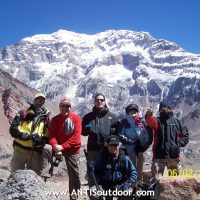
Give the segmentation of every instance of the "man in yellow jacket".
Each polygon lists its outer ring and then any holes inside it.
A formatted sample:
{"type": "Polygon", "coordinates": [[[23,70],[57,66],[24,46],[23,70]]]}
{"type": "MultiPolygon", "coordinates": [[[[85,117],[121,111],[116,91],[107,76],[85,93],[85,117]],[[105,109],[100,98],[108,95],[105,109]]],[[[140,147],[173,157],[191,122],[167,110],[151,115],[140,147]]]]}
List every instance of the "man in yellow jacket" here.
{"type": "Polygon", "coordinates": [[[45,99],[45,95],[41,93],[37,93],[35,97],[33,104],[31,104],[29,108],[20,111],[15,117],[12,122],[10,129],[10,133],[13,138],[15,138],[13,144],[14,150],[13,157],[11,163],[11,171],[14,171],[18,169],[31,169],[40,175],[42,171],[44,160],[45,159],[42,155],[43,148],[48,141],[49,116],[49,111],[44,107],[45,99]]]}

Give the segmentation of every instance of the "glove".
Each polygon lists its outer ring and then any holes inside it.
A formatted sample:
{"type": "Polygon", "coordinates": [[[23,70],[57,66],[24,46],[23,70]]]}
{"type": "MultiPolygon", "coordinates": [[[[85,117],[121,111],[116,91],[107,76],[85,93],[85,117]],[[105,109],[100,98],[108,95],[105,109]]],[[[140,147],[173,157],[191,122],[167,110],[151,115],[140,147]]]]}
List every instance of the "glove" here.
{"type": "Polygon", "coordinates": [[[130,139],[128,139],[127,142],[129,144],[133,144],[137,141],[130,139]]]}
{"type": "Polygon", "coordinates": [[[130,182],[126,181],[125,183],[124,181],[124,185],[123,183],[121,188],[124,192],[124,190],[128,190],[131,186],[130,182]]]}
{"type": "Polygon", "coordinates": [[[86,125],[85,124],[85,128],[89,130],[91,129],[91,123],[90,123],[86,125]]]}
{"type": "Polygon", "coordinates": [[[33,141],[35,145],[39,145],[43,144],[43,137],[42,139],[39,135],[33,134],[32,135],[32,141],[33,141]]]}
{"type": "Polygon", "coordinates": [[[26,141],[31,140],[31,135],[26,133],[20,132],[19,139],[24,140],[22,141],[26,141]]]}

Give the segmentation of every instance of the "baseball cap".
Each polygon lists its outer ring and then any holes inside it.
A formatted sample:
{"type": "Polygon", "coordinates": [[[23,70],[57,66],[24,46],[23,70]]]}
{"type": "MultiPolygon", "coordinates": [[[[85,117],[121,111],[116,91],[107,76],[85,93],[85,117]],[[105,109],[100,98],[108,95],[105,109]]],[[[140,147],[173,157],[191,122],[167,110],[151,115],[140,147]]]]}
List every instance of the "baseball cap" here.
{"type": "Polygon", "coordinates": [[[130,104],[125,108],[126,110],[127,115],[129,111],[132,110],[137,110],[138,113],[139,109],[139,106],[136,104],[130,104]]]}
{"type": "Polygon", "coordinates": [[[46,98],[46,96],[42,93],[38,93],[36,94],[34,99],[38,99],[36,98],[43,97],[45,100],[46,98]]]}
{"type": "Polygon", "coordinates": [[[71,106],[71,100],[67,98],[62,98],[64,99],[61,99],[59,104],[60,106],[63,105],[67,105],[71,106]]]}
{"type": "Polygon", "coordinates": [[[119,145],[119,141],[120,143],[118,136],[114,135],[110,135],[107,140],[107,144],[110,145],[119,145]]]}

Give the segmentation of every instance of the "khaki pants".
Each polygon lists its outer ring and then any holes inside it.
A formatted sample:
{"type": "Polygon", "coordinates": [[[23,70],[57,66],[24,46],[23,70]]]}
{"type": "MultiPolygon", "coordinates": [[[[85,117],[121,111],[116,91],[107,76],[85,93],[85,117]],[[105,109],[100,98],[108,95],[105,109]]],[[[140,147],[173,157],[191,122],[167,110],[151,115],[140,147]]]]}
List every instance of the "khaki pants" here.
{"type": "Polygon", "coordinates": [[[155,195],[153,199],[159,200],[160,198],[160,185],[159,180],[163,177],[165,173],[165,169],[167,169],[167,175],[170,176],[174,174],[178,175],[181,169],[180,161],[177,159],[155,159],[152,165],[151,169],[153,177],[154,177],[158,180],[157,185],[154,192],[155,192],[155,195]],[[172,172],[175,171],[175,173],[172,172]]]}
{"type": "MultiPolygon", "coordinates": [[[[66,163],[68,172],[69,180],[69,193],[72,194],[73,190],[75,190],[77,194],[79,189],[80,190],[81,185],[79,171],[79,163],[80,155],[78,154],[73,154],[66,151],[65,152],[64,150],[63,155],[65,158],[66,163]]],[[[79,197],[71,195],[70,196],[70,200],[72,199],[76,199],[79,197]]]]}
{"type": "MultiPolygon", "coordinates": [[[[79,163],[80,155],[78,154],[74,154],[67,151],[63,151],[62,154],[65,159],[65,160],[67,167],[68,174],[69,180],[69,193],[72,194],[73,190],[75,190],[77,194],[79,189],[81,185],[79,171],[79,163]]],[[[41,176],[46,177],[48,177],[48,175],[52,176],[53,172],[53,167],[52,165],[53,161],[53,157],[54,153],[51,145],[45,145],[42,152],[42,164],[41,176]]],[[[70,199],[77,199],[77,196],[70,196],[70,199]]]]}
{"type": "Polygon", "coordinates": [[[135,167],[136,167],[138,176],[137,180],[139,181],[143,179],[143,169],[144,157],[143,152],[139,152],[137,156],[135,152],[134,152],[130,155],[129,156],[129,157],[135,167]]]}
{"type": "MultiPolygon", "coordinates": [[[[36,151],[30,151],[26,150],[21,147],[15,146],[13,154],[13,157],[11,161],[11,170],[12,172],[19,169],[23,170],[24,169],[30,169],[36,172],[37,174],[42,176],[44,170],[48,171],[50,168],[52,161],[52,157],[51,155],[52,149],[50,145],[46,144],[43,148],[41,152],[42,153],[40,153],[36,151]]],[[[51,177],[51,174],[50,174],[46,177],[51,177]]]]}
{"type": "Polygon", "coordinates": [[[30,169],[34,171],[35,171],[39,176],[41,171],[42,165],[42,154],[35,151],[29,151],[22,149],[21,149],[17,147],[17,148],[14,149],[13,157],[11,161],[11,172],[12,172],[19,169],[23,170],[26,169],[30,169]]]}
{"type": "Polygon", "coordinates": [[[166,168],[167,168],[167,172],[168,176],[172,176],[173,175],[172,171],[174,170],[176,173],[178,175],[181,169],[180,160],[176,159],[155,159],[153,163],[152,164],[151,171],[152,169],[152,175],[158,179],[164,175],[165,169],[166,168]]]}
{"type": "Polygon", "coordinates": [[[47,144],[43,147],[42,154],[42,161],[41,172],[41,176],[45,178],[50,178],[53,174],[53,164],[52,166],[53,161],[52,146],[48,144],[47,144]]]}

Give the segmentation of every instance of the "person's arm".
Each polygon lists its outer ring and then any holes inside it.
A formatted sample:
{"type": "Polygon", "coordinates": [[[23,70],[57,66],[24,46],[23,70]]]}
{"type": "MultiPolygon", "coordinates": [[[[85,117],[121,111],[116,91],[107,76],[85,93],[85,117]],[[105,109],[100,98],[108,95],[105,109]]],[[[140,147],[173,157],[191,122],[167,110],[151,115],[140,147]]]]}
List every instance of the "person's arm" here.
{"type": "Polygon", "coordinates": [[[55,148],[55,147],[58,143],[56,137],[57,128],[56,123],[56,118],[53,118],[51,121],[49,130],[48,135],[49,144],[53,147],[51,148],[55,148]]]}
{"type": "Polygon", "coordinates": [[[20,124],[20,113],[21,112],[17,113],[12,122],[10,128],[10,133],[13,138],[19,138],[21,134],[18,128],[18,127],[20,124]]]}
{"type": "Polygon", "coordinates": [[[87,136],[91,134],[91,125],[92,127],[91,122],[89,119],[89,115],[85,115],[83,118],[82,123],[82,133],[80,133],[84,136],[87,136]]]}
{"type": "Polygon", "coordinates": [[[144,117],[140,118],[141,123],[142,123],[145,130],[148,134],[149,138],[148,139],[148,144],[146,144],[146,146],[150,146],[152,144],[153,140],[153,129],[149,126],[147,124],[144,118],[142,118],[144,117]]]}
{"type": "Polygon", "coordinates": [[[147,110],[145,115],[145,119],[147,126],[148,126],[153,129],[154,133],[156,131],[158,127],[158,123],[156,119],[153,115],[153,110],[151,109],[151,105],[147,110]]]}
{"type": "Polygon", "coordinates": [[[188,144],[189,140],[189,135],[188,128],[180,121],[179,121],[181,133],[180,131],[179,136],[179,142],[181,147],[184,147],[188,144]]]}
{"type": "Polygon", "coordinates": [[[110,131],[110,135],[118,135],[119,136],[118,132],[119,134],[119,131],[118,131],[120,124],[120,120],[113,114],[112,118],[110,131]]]}
{"type": "Polygon", "coordinates": [[[74,130],[71,134],[71,136],[67,141],[62,144],[63,149],[66,150],[74,146],[81,146],[81,136],[82,128],[81,119],[77,114],[74,120],[74,130]]]}
{"type": "Polygon", "coordinates": [[[47,115],[45,115],[43,120],[44,124],[43,137],[42,135],[43,144],[48,144],[48,137],[49,133],[50,123],[51,122],[50,119],[50,112],[48,112],[47,115]]]}
{"type": "Polygon", "coordinates": [[[126,127],[125,123],[128,123],[126,119],[123,119],[119,125],[118,132],[119,138],[122,144],[133,144],[137,141],[135,141],[127,137],[125,133],[125,125],[126,127]]]}
{"type": "Polygon", "coordinates": [[[149,141],[148,145],[150,146],[152,144],[153,140],[153,129],[148,126],[147,125],[146,130],[149,135],[149,141]]]}
{"type": "Polygon", "coordinates": [[[125,155],[125,167],[128,174],[127,178],[128,177],[129,178],[125,181],[128,181],[132,184],[136,183],[137,179],[137,172],[135,167],[132,162],[127,155],[126,157],[125,155]]]}
{"type": "Polygon", "coordinates": [[[21,112],[23,111],[21,111],[17,113],[12,122],[9,130],[10,133],[13,138],[20,139],[26,141],[31,139],[31,135],[27,133],[21,132],[20,131],[18,128],[19,124],[20,126],[21,120],[21,112]]]}

